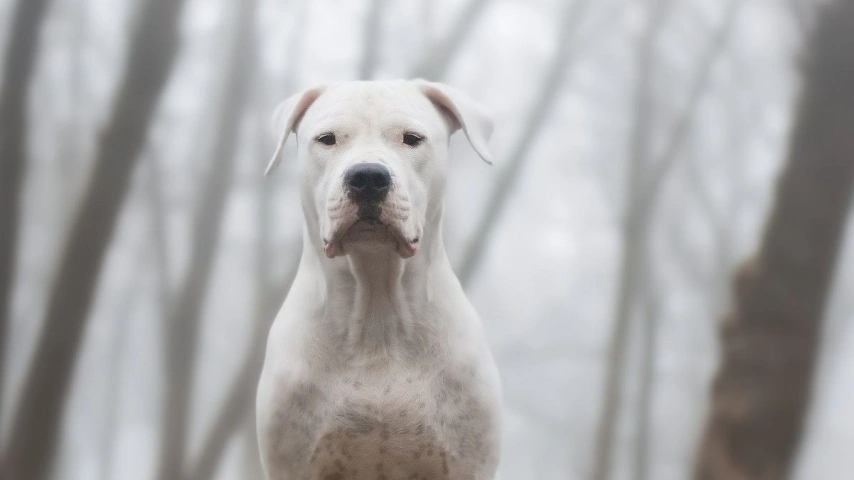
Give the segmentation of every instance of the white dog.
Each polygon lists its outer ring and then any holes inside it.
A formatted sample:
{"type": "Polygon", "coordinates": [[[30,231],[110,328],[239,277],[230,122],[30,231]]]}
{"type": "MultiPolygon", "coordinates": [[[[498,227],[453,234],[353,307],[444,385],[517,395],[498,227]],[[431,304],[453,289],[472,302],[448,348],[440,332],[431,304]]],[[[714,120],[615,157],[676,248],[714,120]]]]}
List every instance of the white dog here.
{"type": "Polygon", "coordinates": [[[299,271],[269,334],[265,363],[259,386],[257,404],[258,433],[265,471],[272,480],[493,480],[498,464],[500,428],[500,386],[497,370],[485,340],[481,324],[453,272],[443,245],[441,229],[449,134],[461,128],[478,154],[489,163],[487,144],[493,123],[478,105],[446,85],[417,81],[353,82],[309,89],[287,100],[276,110],[282,124],[280,142],[267,171],[278,164],[290,132],[297,133],[300,191],[305,220],[304,245],[299,271]]]}

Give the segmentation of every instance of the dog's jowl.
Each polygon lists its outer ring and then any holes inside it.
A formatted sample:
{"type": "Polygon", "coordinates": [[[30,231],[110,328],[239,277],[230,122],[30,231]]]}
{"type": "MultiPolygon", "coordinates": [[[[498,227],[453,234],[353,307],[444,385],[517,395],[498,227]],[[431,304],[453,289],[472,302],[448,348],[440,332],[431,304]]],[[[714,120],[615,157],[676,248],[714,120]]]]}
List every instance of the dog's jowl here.
{"type": "Polygon", "coordinates": [[[493,124],[480,106],[448,86],[418,80],[410,81],[341,83],[309,89],[283,102],[274,117],[279,144],[267,171],[281,162],[289,135],[296,135],[300,193],[305,225],[303,252],[298,273],[270,331],[264,368],[258,390],[258,433],[264,467],[270,480],[494,480],[500,440],[500,383],[477,315],[465,296],[445,253],[441,230],[449,135],[461,129],[478,155],[490,163],[487,143],[493,124]]]}

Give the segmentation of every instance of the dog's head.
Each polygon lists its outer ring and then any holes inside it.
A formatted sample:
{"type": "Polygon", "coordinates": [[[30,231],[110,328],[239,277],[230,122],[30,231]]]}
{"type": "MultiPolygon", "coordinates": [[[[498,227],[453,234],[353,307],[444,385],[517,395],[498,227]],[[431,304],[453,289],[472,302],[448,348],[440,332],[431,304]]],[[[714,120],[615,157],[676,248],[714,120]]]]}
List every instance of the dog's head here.
{"type": "Polygon", "coordinates": [[[462,129],[475,150],[486,162],[491,163],[487,142],[492,130],[492,123],[481,107],[459,92],[441,84],[417,80],[388,82],[350,82],[313,88],[293,96],[281,104],[274,115],[274,124],[280,136],[279,144],[266,172],[272,170],[280,161],[286,140],[292,131],[297,134],[303,205],[308,226],[316,229],[325,254],[330,258],[359,250],[396,251],[403,259],[416,255],[426,224],[441,211],[441,197],[444,190],[448,139],[455,130],[462,129]]]}

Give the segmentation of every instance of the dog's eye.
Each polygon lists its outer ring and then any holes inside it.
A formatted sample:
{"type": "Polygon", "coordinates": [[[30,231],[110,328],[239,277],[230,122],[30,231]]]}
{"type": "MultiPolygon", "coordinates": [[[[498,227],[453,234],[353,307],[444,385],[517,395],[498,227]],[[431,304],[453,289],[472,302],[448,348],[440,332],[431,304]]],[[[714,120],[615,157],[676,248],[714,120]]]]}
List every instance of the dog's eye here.
{"type": "Polygon", "coordinates": [[[315,140],[328,146],[336,145],[336,138],[334,134],[329,132],[317,136],[315,140]]]}
{"type": "Polygon", "coordinates": [[[403,143],[410,146],[416,146],[420,144],[424,139],[424,138],[419,135],[412,133],[405,133],[403,136],[403,143]]]}

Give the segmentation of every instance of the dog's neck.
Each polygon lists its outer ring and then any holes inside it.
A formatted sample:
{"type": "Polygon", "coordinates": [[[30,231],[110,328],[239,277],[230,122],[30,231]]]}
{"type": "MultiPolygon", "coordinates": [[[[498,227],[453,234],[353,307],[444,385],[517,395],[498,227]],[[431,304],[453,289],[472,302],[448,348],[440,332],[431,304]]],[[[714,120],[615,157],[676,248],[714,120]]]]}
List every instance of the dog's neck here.
{"type": "Polygon", "coordinates": [[[344,256],[331,259],[325,257],[318,234],[311,233],[311,225],[307,225],[307,233],[304,237],[304,261],[315,264],[315,270],[322,276],[315,285],[325,289],[322,322],[348,347],[361,352],[386,352],[412,337],[416,320],[423,324],[424,318],[414,318],[427,310],[437,285],[444,287],[450,282],[456,282],[445,251],[441,234],[442,215],[440,210],[425,226],[417,254],[404,261],[393,248],[374,251],[344,248],[344,256]]]}

